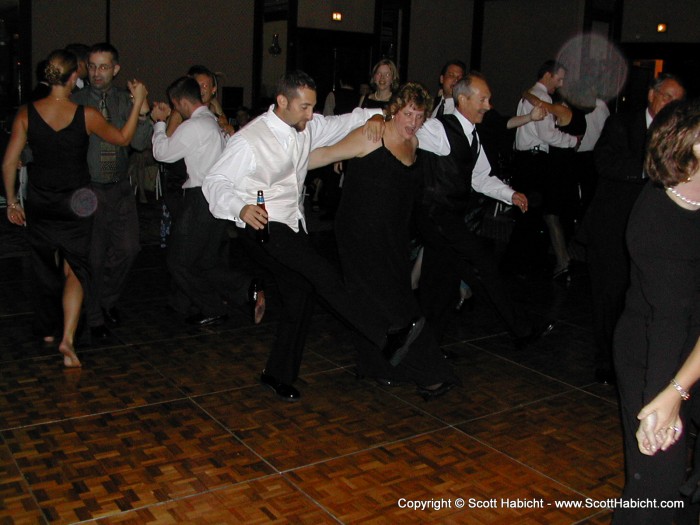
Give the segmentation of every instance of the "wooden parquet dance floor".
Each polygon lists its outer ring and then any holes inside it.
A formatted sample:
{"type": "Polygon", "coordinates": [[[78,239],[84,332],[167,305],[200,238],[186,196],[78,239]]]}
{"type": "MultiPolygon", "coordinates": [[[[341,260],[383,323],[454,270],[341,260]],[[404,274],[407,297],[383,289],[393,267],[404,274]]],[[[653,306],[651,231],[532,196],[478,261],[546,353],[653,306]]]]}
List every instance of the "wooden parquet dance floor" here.
{"type": "Polygon", "coordinates": [[[246,311],[233,309],[225,324],[201,329],[186,325],[167,309],[168,281],[162,249],[145,246],[119,306],[123,321],[102,344],[90,345],[84,336],[78,349],[84,368],[66,372],[56,348],[44,348],[31,336],[30,278],[26,256],[0,257],[0,524],[250,524],[281,523],[308,524],[369,523],[542,524],[609,523],[611,513],[598,502],[619,496],[623,481],[622,443],[614,388],[595,384],[587,278],[579,274],[567,288],[544,280],[515,281],[518,301],[539,319],[555,318],[559,321],[551,335],[525,350],[516,351],[490,306],[477,297],[475,310],[454,314],[445,346],[460,356],[453,365],[464,384],[440,399],[425,403],[411,386],[386,387],[354,377],[353,337],[347,328],[319,306],[314,317],[298,386],[303,398],[297,403],[283,403],[257,381],[273,339],[279,310],[274,286],[268,286],[269,308],[263,324],[252,326],[246,311]]]}

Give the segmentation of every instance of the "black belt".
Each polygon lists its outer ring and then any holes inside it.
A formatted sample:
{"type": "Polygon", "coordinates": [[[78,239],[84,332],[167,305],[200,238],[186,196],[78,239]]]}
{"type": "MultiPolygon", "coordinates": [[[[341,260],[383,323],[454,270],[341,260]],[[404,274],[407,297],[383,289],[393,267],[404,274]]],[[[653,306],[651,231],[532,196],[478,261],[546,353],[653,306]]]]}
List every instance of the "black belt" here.
{"type": "Polygon", "coordinates": [[[102,186],[109,186],[117,183],[127,179],[118,178],[113,180],[104,182],[102,181],[92,181],[91,180],[92,184],[96,184],[102,186]]]}

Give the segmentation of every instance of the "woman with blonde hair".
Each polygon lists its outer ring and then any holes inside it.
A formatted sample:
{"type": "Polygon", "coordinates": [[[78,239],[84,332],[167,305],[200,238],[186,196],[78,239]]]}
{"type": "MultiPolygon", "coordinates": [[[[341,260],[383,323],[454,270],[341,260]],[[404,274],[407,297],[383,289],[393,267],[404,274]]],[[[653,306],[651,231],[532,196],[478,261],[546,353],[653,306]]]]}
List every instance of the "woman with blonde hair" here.
{"type": "Polygon", "coordinates": [[[134,100],[129,119],[121,130],[109,124],[97,109],[78,105],[69,100],[78,78],[78,63],[75,54],[65,50],[55,50],[46,59],[45,76],[51,90],[47,97],[20,107],[13,123],[11,136],[3,162],[3,178],[8,205],[6,213],[9,221],[17,226],[26,226],[35,277],[34,288],[35,329],[47,344],[52,344],[60,321],[57,296],[62,292],[63,326],[59,349],[66,367],[80,367],[81,363],[75,353],[74,338],[89,272],[88,253],[93,213],[98,202],[89,187],[90,177],[87,162],[89,135],[93,133],[113,145],[128,146],[135,132],[141,107],[147,96],[145,85],[135,80],[128,82],[134,100]],[[26,209],[19,203],[16,190],[17,168],[22,150],[29,141],[34,159],[29,169],[26,209]]]}
{"type": "Polygon", "coordinates": [[[382,59],[373,67],[371,79],[371,86],[374,91],[368,95],[361,98],[358,106],[364,108],[378,108],[382,109],[386,108],[392,96],[399,86],[399,77],[397,68],[394,62],[388,59],[382,59]]]}

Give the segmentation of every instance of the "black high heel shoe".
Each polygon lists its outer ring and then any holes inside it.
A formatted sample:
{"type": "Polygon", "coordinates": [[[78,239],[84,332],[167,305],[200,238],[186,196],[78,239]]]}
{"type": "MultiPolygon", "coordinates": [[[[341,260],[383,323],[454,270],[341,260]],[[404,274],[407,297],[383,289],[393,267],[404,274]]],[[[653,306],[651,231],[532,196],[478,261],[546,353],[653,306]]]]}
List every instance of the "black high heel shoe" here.
{"type": "Polygon", "coordinates": [[[383,350],[383,355],[390,363],[394,367],[398,365],[408,352],[412,343],[417,339],[421,332],[425,323],[425,317],[421,317],[413,319],[408,325],[399,329],[390,330],[387,334],[387,338],[383,350]]]}
{"type": "Polygon", "coordinates": [[[264,286],[264,280],[256,278],[252,280],[248,291],[248,302],[252,312],[252,316],[255,324],[259,324],[261,322],[265,312],[266,304],[264,286]]]}
{"type": "Polygon", "coordinates": [[[426,401],[442,396],[448,392],[456,386],[457,386],[457,383],[449,381],[445,381],[436,385],[428,386],[429,387],[418,386],[417,389],[418,394],[426,401]]]}

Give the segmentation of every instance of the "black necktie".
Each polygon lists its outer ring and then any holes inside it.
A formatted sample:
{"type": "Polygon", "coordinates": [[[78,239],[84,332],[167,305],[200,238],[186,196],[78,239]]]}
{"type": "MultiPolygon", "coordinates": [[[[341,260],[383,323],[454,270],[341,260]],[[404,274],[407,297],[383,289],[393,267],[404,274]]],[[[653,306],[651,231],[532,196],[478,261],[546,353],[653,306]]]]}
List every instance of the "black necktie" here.
{"type": "Polygon", "coordinates": [[[438,111],[437,109],[436,117],[439,117],[443,115],[444,113],[444,98],[441,98],[438,103],[438,111]]]}
{"type": "Polygon", "coordinates": [[[478,137],[476,129],[474,129],[472,133],[472,139],[470,149],[474,160],[475,162],[478,157],[479,151],[479,144],[478,137]]]}

